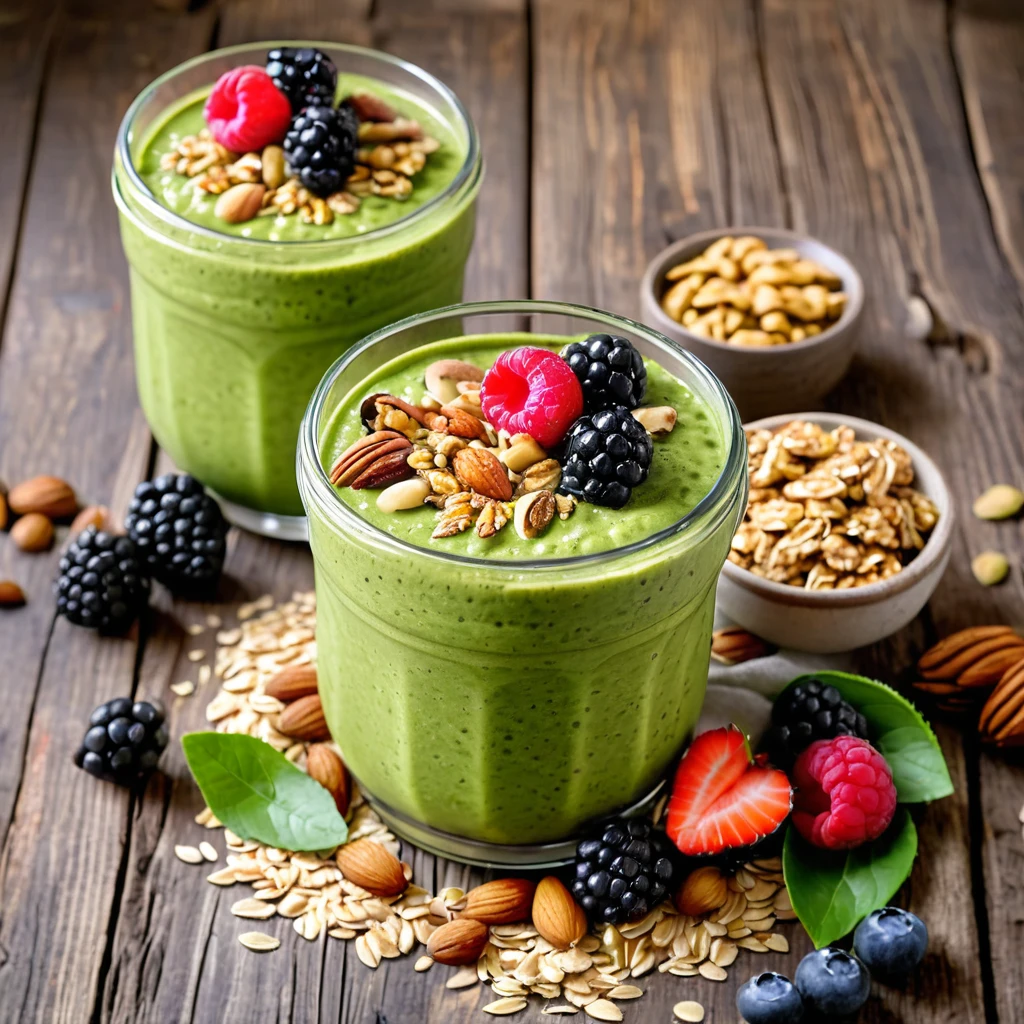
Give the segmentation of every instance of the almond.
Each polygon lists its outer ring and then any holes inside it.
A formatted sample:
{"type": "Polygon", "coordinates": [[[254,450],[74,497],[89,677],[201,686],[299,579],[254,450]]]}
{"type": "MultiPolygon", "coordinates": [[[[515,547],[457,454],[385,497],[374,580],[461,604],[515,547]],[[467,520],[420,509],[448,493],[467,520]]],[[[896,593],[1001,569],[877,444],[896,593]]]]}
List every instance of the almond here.
{"type": "Polygon", "coordinates": [[[13,581],[9,580],[0,580],[0,607],[12,608],[26,604],[26,599],[21,587],[13,581]]]}
{"type": "Polygon", "coordinates": [[[290,703],[279,713],[277,729],[282,733],[295,739],[311,741],[319,741],[331,739],[320,698],[317,694],[309,694],[290,703]]]}
{"type": "Polygon", "coordinates": [[[464,382],[482,382],[484,373],[480,368],[470,363],[455,359],[443,359],[430,364],[425,371],[424,378],[427,392],[439,402],[442,406],[455,400],[459,394],[458,384],[464,382]]]}
{"type": "Polygon", "coordinates": [[[407,883],[401,862],[383,845],[367,837],[341,846],[336,853],[336,861],[345,878],[379,897],[389,897],[399,895],[405,890],[407,883]]]}
{"type": "Polygon", "coordinates": [[[312,665],[289,666],[278,672],[265,686],[265,694],[287,703],[318,692],[318,682],[317,669],[312,665]]]}
{"type": "Polygon", "coordinates": [[[347,812],[349,800],[349,790],[347,773],[341,758],[331,747],[323,743],[318,743],[310,746],[307,752],[307,773],[330,793],[334,799],[339,812],[343,815],[347,812]]]}
{"type": "Polygon", "coordinates": [[[88,527],[93,526],[98,530],[108,529],[110,525],[108,508],[104,506],[91,505],[84,508],[77,514],[71,524],[69,536],[76,536],[88,527]]]}
{"type": "Polygon", "coordinates": [[[517,878],[501,878],[481,885],[469,891],[465,908],[461,916],[488,924],[509,924],[529,921],[536,885],[529,880],[517,878]]]}
{"type": "Polygon", "coordinates": [[[54,534],[53,522],[43,514],[36,512],[31,512],[18,519],[11,529],[10,534],[12,541],[23,551],[33,553],[44,551],[52,545],[54,534]]]}
{"type": "Polygon", "coordinates": [[[9,518],[8,508],[6,496],[2,490],[0,490],[0,530],[6,529],[8,524],[9,518]]]}
{"type": "Polygon", "coordinates": [[[536,888],[532,906],[532,921],[539,934],[558,949],[565,950],[573,946],[583,938],[587,930],[586,918],[582,909],[559,879],[553,876],[547,876],[540,881],[536,888]]]}
{"type": "Polygon", "coordinates": [[[214,209],[215,216],[228,223],[242,223],[253,219],[261,209],[263,198],[267,190],[265,184],[244,182],[231,187],[221,194],[217,200],[214,209]]]}
{"type": "Polygon", "coordinates": [[[442,925],[431,934],[427,944],[427,952],[436,961],[445,965],[460,966],[476,963],[487,944],[489,933],[488,926],[482,922],[466,918],[460,918],[442,925]]]}
{"type": "Polygon", "coordinates": [[[65,481],[53,476],[41,475],[23,482],[11,489],[7,496],[7,503],[11,511],[18,515],[24,515],[30,513],[40,513],[52,520],[70,518],[75,514],[78,504],[74,491],[65,481]]]}
{"type": "Polygon", "coordinates": [[[680,913],[695,917],[715,911],[724,905],[728,896],[728,887],[725,877],[719,869],[711,866],[696,869],[688,875],[675,897],[675,904],[680,913]]]}
{"type": "Polygon", "coordinates": [[[439,413],[447,419],[446,433],[459,437],[488,441],[488,434],[481,420],[463,409],[450,405],[443,405],[439,413]]]}
{"type": "Polygon", "coordinates": [[[459,482],[468,489],[496,500],[506,501],[512,497],[512,486],[507,474],[497,457],[487,450],[468,447],[455,453],[453,460],[453,471],[459,482]]]}

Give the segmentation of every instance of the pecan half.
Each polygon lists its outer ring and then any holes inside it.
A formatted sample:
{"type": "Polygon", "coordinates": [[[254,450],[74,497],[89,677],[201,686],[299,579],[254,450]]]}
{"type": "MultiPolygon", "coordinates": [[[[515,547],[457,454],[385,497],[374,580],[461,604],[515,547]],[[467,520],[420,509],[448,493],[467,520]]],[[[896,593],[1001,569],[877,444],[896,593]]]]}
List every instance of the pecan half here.
{"type": "Polygon", "coordinates": [[[400,475],[391,476],[391,480],[397,480],[412,474],[413,470],[407,465],[406,460],[413,446],[405,436],[395,431],[386,430],[375,432],[359,439],[339,457],[330,472],[330,480],[333,485],[339,487],[351,487],[382,486],[382,484],[370,484],[363,482],[356,486],[356,481],[360,481],[377,463],[394,456],[398,456],[407,471],[400,475]]]}

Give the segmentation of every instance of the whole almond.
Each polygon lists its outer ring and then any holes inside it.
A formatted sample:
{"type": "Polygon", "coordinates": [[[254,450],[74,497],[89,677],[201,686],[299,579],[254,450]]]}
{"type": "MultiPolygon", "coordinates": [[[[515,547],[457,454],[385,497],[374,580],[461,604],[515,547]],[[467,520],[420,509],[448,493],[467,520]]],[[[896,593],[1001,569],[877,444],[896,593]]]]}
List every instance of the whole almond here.
{"type": "Polygon", "coordinates": [[[453,461],[453,471],[459,482],[466,488],[492,499],[506,501],[512,497],[512,486],[506,471],[496,456],[489,451],[477,448],[468,447],[455,453],[453,461]]]}
{"type": "Polygon", "coordinates": [[[726,879],[718,867],[708,866],[691,871],[676,894],[675,903],[680,913],[695,917],[714,911],[722,907],[729,895],[726,879]]]}
{"type": "Polygon", "coordinates": [[[0,607],[12,608],[26,604],[26,599],[22,589],[16,582],[9,580],[0,580],[0,607]]]}
{"type": "Polygon", "coordinates": [[[430,935],[427,945],[427,953],[437,962],[452,966],[461,966],[475,963],[479,958],[487,943],[489,932],[488,926],[482,922],[463,917],[442,925],[430,935]]]}
{"type": "Polygon", "coordinates": [[[91,505],[82,509],[75,517],[71,524],[69,535],[74,537],[90,526],[94,526],[98,531],[108,529],[110,525],[108,508],[104,506],[91,505]]]}
{"type": "Polygon", "coordinates": [[[68,483],[54,476],[41,475],[22,482],[10,490],[7,496],[7,502],[11,511],[18,515],[23,515],[34,512],[43,514],[53,521],[73,517],[78,507],[75,493],[68,483]]]}
{"type": "Polygon", "coordinates": [[[8,524],[9,518],[8,508],[6,496],[2,490],[0,490],[0,530],[6,529],[8,524]]]}
{"type": "Polygon", "coordinates": [[[450,405],[443,405],[439,413],[447,419],[446,432],[454,436],[471,439],[478,439],[487,443],[488,435],[482,421],[477,417],[463,409],[450,405]]]}
{"type": "Polygon", "coordinates": [[[277,727],[280,732],[295,739],[310,741],[323,741],[331,738],[326,722],[320,698],[317,694],[311,694],[295,700],[287,705],[279,714],[277,727]]]}
{"type": "Polygon", "coordinates": [[[559,950],[567,950],[583,938],[587,930],[586,916],[562,882],[554,876],[547,876],[540,881],[536,888],[532,906],[532,921],[539,934],[559,950]]]}
{"type": "Polygon", "coordinates": [[[255,217],[261,208],[263,197],[267,190],[264,184],[247,182],[232,186],[217,199],[214,209],[215,216],[228,223],[243,223],[255,217]]]}
{"type": "Polygon", "coordinates": [[[347,773],[341,758],[329,745],[318,743],[310,746],[307,752],[307,773],[333,796],[339,812],[343,815],[347,812],[349,801],[349,790],[347,773]]]}
{"type": "Polygon", "coordinates": [[[318,694],[318,678],[316,669],[313,665],[289,666],[278,672],[265,686],[265,693],[273,698],[287,703],[309,695],[318,694]]]}
{"type": "Polygon", "coordinates": [[[54,538],[54,529],[52,521],[46,516],[37,512],[31,512],[20,517],[11,528],[10,535],[13,542],[23,551],[33,553],[44,551],[51,546],[54,538]]]}
{"type": "Polygon", "coordinates": [[[284,151],[282,146],[271,144],[264,148],[261,155],[261,174],[264,185],[271,190],[279,188],[287,180],[287,171],[284,151]]]}
{"type": "Polygon", "coordinates": [[[466,905],[461,916],[488,924],[509,924],[529,921],[536,885],[531,881],[519,878],[501,878],[483,884],[469,891],[466,898],[466,905]]]}
{"type": "Polygon", "coordinates": [[[377,896],[384,897],[397,896],[405,890],[407,883],[401,862],[383,845],[367,837],[341,846],[336,853],[336,861],[345,878],[377,896]]]}

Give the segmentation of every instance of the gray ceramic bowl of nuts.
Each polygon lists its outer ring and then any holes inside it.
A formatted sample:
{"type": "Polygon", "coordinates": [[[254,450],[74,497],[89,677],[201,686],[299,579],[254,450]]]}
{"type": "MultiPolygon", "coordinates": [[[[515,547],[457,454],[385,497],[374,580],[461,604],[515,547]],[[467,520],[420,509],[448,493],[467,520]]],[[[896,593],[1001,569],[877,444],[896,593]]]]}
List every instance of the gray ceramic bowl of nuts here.
{"type": "Polygon", "coordinates": [[[641,285],[642,319],[700,358],[726,386],[745,420],[813,406],[844,377],[855,352],[864,297],[862,278],[847,258],[815,239],[781,228],[733,227],[694,234],[666,248],[649,264],[641,285]]]}

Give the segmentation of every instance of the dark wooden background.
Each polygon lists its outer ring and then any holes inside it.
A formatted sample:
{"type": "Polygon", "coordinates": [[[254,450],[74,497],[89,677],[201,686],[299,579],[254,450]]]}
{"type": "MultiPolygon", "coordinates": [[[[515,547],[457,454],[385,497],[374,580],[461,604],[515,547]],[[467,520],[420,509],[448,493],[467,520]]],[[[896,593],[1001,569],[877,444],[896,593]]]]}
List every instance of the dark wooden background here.
{"type": "MultiPolygon", "coordinates": [[[[644,262],[664,244],[689,232],[732,223],[786,225],[812,232],[854,258],[869,290],[861,354],[828,405],[904,431],[936,457],[955,489],[960,518],[952,564],[927,613],[899,637],[864,654],[864,666],[885,678],[905,678],[914,656],[938,634],[970,624],[1024,620],[1021,523],[982,524],[969,513],[971,498],[992,482],[1024,482],[1024,20],[1018,0],[392,0],[237,0],[193,9],[141,0],[0,0],[0,477],[9,484],[44,471],[69,478],[84,498],[122,511],[136,483],[164,464],[138,408],[133,378],[126,272],[108,183],[115,128],[132,97],[157,73],[211,46],[279,37],[355,41],[395,52],[442,76],[466,100],[481,129],[488,165],[466,297],[544,297],[582,301],[633,315],[644,262]],[[1007,584],[985,591],[970,577],[969,557],[988,546],[1003,549],[1014,564],[1007,584]]],[[[102,640],[55,619],[49,590],[57,555],[28,556],[1,542],[0,575],[20,580],[31,602],[0,620],[0,1022],[336,1021],[382,1024],[481,1020],[482,991],[445,992],[442,969],[414,976],[409,958],[370,973],[339,941],[304,942],[281,921],[282,949],[268,957],[250,954],[235,939],[248,925],[227,913],[238,891],[216,889],[172,855],[174,843],[201,838],[190,818],[201,805],[176,749],[139,799],[78,773],[68,760],[93,705],[125,691],[170,698],[169,683],[195,676],[184,626],[212,610],[159,597],[149,622],[128,638],[102,640]]],[[[932,928],[932,949],[918,978],[902,989],[876,987],[862,1021],[1024,1021],[1024,845],[1017,816],[1024,799],[1023,764],[983,752],[972,735],[939,729],[958,792],[922,817],[920,859],[905,896],[932,928]]],[[[628,1021],[668,1021],[675,1000],[698,998],[714,1022],[735,1021],[734,990],[755,969],[793,970],[807,942],[791,927],[794,954],[738,960],[726,984],[656,975],[644,1000],[626,1007],[628,1021]]],[[[312,586],[308,551],[233,533],[225,593],[232,600],[312,586]]],[[[465,883],[465,869],[411,852],[424,884],[465,883]]],[[[205,694],[172,704],[174,734],[201,726],[205,694]]],[[[536,1006],[514,1020],[546,1021],[536,1006]]]]}

